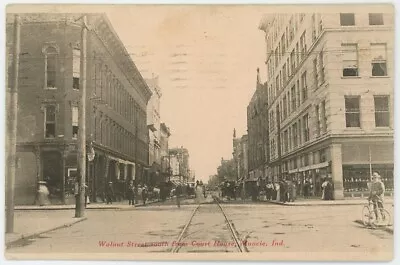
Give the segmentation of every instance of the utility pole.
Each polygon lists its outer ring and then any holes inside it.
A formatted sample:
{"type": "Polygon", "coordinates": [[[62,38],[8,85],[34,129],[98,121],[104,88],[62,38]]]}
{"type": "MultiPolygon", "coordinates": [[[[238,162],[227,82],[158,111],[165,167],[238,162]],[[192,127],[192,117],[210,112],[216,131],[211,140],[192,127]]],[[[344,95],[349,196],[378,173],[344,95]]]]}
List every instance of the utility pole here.
{"type": "Polygon", "coordinates": [[[15,15],[14,25],[13,56],[12,79],[12,87],[9,93],[10,104],[8,107],[9,114],[8,121],[9,119],[8,138],[8,151],[7,172],[6,179],[7,177],[6,202],[7,207],[6,212],[6,233],[14,233],[14,189],[16,169],[16,146],[17,124],[18,98],[18,83],[19,65],[20,43],[20,37],[21,23],[19,15],[15,15]]]}
{"type": "Polygon", "coordinates": [[[83,217],[85,208],[85,190],[86,168],[86,78],[87,42],[87,18],[85,14],[82,18],[81,44],[80,55],[80,89],[79,112],[79,120],[78,143],[78,178],[80,178],[79,185],[78,199],[76,200],[75,217],[83,217]]]}

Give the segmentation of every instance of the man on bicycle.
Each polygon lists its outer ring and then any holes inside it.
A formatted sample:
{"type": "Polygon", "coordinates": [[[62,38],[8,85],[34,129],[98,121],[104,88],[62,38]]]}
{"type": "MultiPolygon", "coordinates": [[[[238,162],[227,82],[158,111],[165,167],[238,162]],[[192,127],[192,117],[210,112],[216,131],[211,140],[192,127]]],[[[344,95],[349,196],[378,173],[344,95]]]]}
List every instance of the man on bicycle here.
{"type": "Polygon", "coordinates": [[[373,172],[371,185],[370,192],[368,200],[373,202],[374,213],[375,213],[376,220],[378,220],[378,207],[379,209],[381,214],[382,220],[385,220],[385,215],[383,209],[384,209],[383,205],[383,201],[385,189],[383,182],[381,182],[381,177],[378,172],[373,172]]]}

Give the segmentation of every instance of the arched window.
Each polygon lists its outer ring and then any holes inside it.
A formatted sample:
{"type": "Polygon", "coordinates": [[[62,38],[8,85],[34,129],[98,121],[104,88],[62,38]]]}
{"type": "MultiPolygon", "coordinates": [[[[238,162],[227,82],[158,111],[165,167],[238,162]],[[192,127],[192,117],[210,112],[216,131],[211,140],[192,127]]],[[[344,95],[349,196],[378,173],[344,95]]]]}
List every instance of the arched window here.
{"type": "Polygon", "coordinates": [[[50,46],[49,46],[44,49],[45,61],[45,88],[50,89],[56,89],[56,77],[57,57],[58,51],[56,47],[50,46]]]}

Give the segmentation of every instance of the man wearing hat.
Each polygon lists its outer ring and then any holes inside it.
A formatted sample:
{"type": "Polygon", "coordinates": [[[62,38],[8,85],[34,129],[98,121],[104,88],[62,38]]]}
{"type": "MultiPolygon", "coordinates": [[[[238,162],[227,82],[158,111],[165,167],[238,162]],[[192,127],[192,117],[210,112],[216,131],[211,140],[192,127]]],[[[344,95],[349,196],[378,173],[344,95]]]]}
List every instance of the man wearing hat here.
{"type": "Polygon", "coordinates": [[[113,199],[114,195],[114,192],[112,184],[114,184],[110,181],[108,184],[106,192],[106,203],[108,204],[112,204],[113,199]]]}
{"type": "Polygon", "coordinates": [[[381,182],[381,177],[378,172],[374,171],[372,176],[372,180],[369,197],[368,200],[373,202],[374,211],[376,219],[378,220],[378,209],[380,210],[382,219],[384,220],[385,219],[383,203],[385,188],[385,187],[382,181],[381,182]]]}

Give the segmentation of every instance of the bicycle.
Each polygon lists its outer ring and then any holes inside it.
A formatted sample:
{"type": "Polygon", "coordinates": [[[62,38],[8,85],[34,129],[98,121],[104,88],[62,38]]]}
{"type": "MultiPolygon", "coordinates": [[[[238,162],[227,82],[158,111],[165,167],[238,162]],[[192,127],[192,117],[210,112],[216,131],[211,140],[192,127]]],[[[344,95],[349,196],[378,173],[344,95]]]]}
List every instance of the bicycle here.
{"type": "Polygon", "coordinates": [[[366,226],[374,227],[377,226],[390,226],[392,225],[390,213],[385,209],[384,208],[380,209],[378,208],[377,203],[378,202],[373,202],[372,200],[368,200],[368,204],[363,206],[362,213],[362,221],[365,227],[366,226]],[[378,219],[377,221],[374,209],[376,206],[378,213],[378,219]]]}

